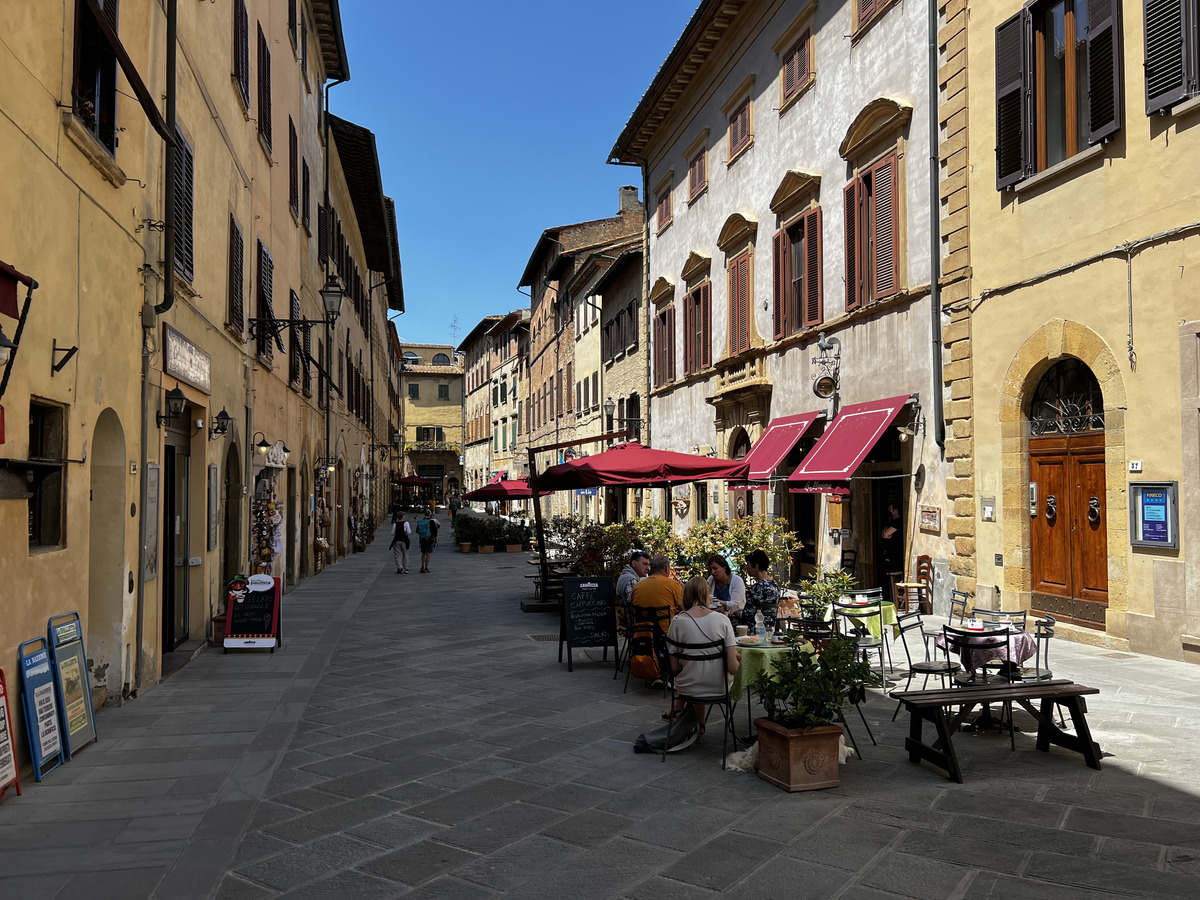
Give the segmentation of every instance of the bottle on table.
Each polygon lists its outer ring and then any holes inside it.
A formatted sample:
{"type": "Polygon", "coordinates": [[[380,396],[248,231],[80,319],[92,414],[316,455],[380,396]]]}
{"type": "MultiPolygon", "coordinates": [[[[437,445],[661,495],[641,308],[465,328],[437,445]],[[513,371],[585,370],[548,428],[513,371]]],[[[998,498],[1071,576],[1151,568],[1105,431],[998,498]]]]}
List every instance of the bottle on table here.
{"type": "Polygon", "coordinates": [[[755,636],[762,640],[764,640],[766,636],[765,623],[764,617],[761,611],[756,613],[754,621],[754,630],[755,636]]]}

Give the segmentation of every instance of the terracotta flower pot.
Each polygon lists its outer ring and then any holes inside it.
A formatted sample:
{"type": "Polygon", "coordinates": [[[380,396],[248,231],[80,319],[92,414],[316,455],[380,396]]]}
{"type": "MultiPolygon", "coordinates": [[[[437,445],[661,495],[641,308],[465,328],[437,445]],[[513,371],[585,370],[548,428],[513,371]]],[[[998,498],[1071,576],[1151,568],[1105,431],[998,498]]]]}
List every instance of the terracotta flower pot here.
{"type": "Polygon", "coordinates": [[[490,554],[494,552],[494,547],[491,545],[480,545],[477,551],[481,554],[490,554]]]}
{"type": "Polygon", "coordinates": [[[754,721],[758,732],[758,776],[788,792],[820,789],[839,786],[839,739],[844,731],[837,725],[819,726],[808,729],[790,729],[772,722],[765,718],[759,718],[754,721]]]}
{"type": "Polygon", "coordinates": [[[514,552],[521,552],[523,548],[521,544],[507,544],[506,547],[506,551],[511,553],[514,552]]]}
{"type": "Polygon", "coordinates": [[[465,553],[469,553],[471,549],[471,542],[462,542],[459,544],[460,548],[460,552],[465,553]]]}

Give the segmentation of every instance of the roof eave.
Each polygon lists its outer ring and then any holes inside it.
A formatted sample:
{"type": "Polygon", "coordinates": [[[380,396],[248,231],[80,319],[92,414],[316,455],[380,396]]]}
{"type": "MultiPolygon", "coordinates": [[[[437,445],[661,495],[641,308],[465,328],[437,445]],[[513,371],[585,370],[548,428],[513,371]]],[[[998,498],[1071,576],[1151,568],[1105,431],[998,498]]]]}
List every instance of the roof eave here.
{"type": "Polygon", "coordinates": [[[326,79],[345,82],[351,79],[340,14],[339,0],[313,0],[312,4],[315,29],[317,33],[326,79]]]}

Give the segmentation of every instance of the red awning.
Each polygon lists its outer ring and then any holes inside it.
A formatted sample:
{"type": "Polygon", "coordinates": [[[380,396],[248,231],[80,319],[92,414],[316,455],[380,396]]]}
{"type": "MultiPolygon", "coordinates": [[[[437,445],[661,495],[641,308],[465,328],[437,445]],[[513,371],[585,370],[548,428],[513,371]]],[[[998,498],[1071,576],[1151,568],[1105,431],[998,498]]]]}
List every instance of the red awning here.
{"type": "Polygon", "coordinates": [[[748,483],[729,484],[729,490],[765,490],[771,476],[816,419],[822,412],[809,412],[804,414],[774,418],[743,460],[748,466],[748,483]]]}
{"type": "Polygon", "coordinates": [[[644,447],[636,443],[625,443],[601,453],[569,461],[550,468],[533,480],[540,491],[606,486],[651,487],[713,479],[746,479],[745,460],[738,462],[644,447]]]}
{"type": "MultiPolygon", "coordinates": [[[[842,489],[871,449],[892,423],[901,409],[911,401],[909,395],[853,405],[843,408],[801,463],[787,480],[796,483],[796,489],[813,491],[812,482],[836,482],[842,489]]],[[[833,487],[822,487],[821,492],[842,492],[833,487]]]]}
{"type": "Polygon", "coordinates": [[[507,478],[507,470],[500,470],[494,474],[494,475],[488,483],[493,484],[503,481],[507,478]]]}
{"type": "Polygon", "coordinates": [[[422,477],[414,475],[410,475],[402,478],[395,479],[393,483],[398,485],[419,486],[432,486],[432,481],[422,477]]]}
{"type": "MultiPolygon", "coordinates": [[[[506,500],[528,499],[532,498],[533,494],[526,481],[522,479],[515,479],[511,480],[496,480],[478,489],[465,493],[462,498],[469,501],[506,500]]],[[[550,493],[542,490],[543,495],[550,493]]]]}
{"type": "Polygon", "coordinates": [[[36,286],[32,278],[20,272],[10,265],[0,260],[0,313],[15,319],[19,317],[18,291],[17,286],[18,282],[32,288],[36,286]]]}

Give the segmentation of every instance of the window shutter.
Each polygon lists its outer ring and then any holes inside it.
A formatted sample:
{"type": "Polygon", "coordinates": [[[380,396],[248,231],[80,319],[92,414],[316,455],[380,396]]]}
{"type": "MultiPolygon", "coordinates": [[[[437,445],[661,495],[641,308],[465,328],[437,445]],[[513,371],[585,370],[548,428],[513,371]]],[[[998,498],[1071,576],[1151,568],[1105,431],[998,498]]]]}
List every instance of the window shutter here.
{"type": "Polygon", "coordinates": [[[711,282],[706,282],[700,289],[699,311],[700,315],[700,351],[699,368],[705,368],[711,367],[711,346],[712,342],[711,315],[711,282]]]}
{"type": "Polygon", "coordinates": [[[328,261],[329,249],[329,210],[324,206],[318,205],[318,258],[320,266],[325,266],[328,261]]]}
{"type": "Polygon", "coordinates": [[[257,338],[257,353],[267,361],[273,357],[273,330],[268,323],[274,318],[272,301],[273,285],[273,261],[260,240],[258,246],[258,318],[267,320],[268,324],[259,326],[257,338]]]}
{"type": "Polygon", "coordinates": [[[290,115],[288,120],[289,130],[289,205],[293,213],[299,215],[299,163],[298,138],[294,123],[290,115]]]}
{"type": "Polygon", "coordinates": [[[174,259],[176,266],[187,281],[192,281],[194,276],[193,266],[194,260],[193,248],[194,182],[194,159],[193,152],[177,128],[175,134],[177,145],[177,161],[175,173],[175,197],[176,217],[174,259]]]}
{"type": "MultiPolygon", "coordinates": [[[[289,339],[291,357],[289,361],[289,385],[298,386],[301,372],[299,345],[299,339],[296,328],[289,328],[289,339]]],[[[299,299],[295,292],[290,291],[290,318],[294,321],[299,320],[301,315],[299,299]]]]}
{"type": "Polygon", "coordinates": [[[639,301],[635,300],[630,303],[628,310],[628,317],[630,336],[628,347],[633,351],[637,350],[639,343],[638,311],[640,306],[639,301]]]}
{"type": "Polygon", "coordinates": [[[793,48],[787,55],[784,62],[783,71],[783,96],[785,99],[791,97],[796,91],[798,80],[796,69],[797,57],[796,48],[793,48]]]}
{"type": "Polygon", "coordinates": [[[789,281],[787,277],[787,264],[788,250],[787,235],[783,229],[775,233],[773,241],[773,335],[775,340],[780,340],[788,333],[786,307],[786,292],[789,281]]]}
{"type": "Polygon", "coordinates": [[[244,273],[244,247],[243,236],[235,218],[231,214],[230,219],[229,246],[228,325],[241,337],[244,327],[244,308],[243,295],[244,273]]]}
{"type": "Polygon", "coordinates": [[[870,300],[877,300],[898,292],[900,284],[899,261],[899,188],[897,175],[898,161],[897,154],[893,152],[875,165],[872,170],[873,233],[871,250],[872,254],[871,266],[872,280],[870,300]]]}
{"type": "MultiPolygon", "coordinates": [[[[312,386],[312,374],[311,370],[312,356],[312,339],[311,328],[304,328],[303,333],[302,387],[305,396],[311,396],[312,386]]],[[[296,314],[298,318],[299,315],[299,309],[297,305],[296,314]]]]}
{"type": "Polygon", "coordinates": [[[877,0],[858,0],[858,27],[861,28],[864,24],[868,22],[878,9],[877,0]]]}
{"type": "Polygon", "coordinates": [[[1195,44],[1189,33],[1194,32],[1195,24],[1190,22],[1187,7],[1190,0],[1144,0],[1145,42],[1144,61],[1146,89],[1147,116],[1165,110],[1192,92],[1196,82],[1195,44]]]}
{"type": "Polygon", "coordinates": [[[674,381],[676,377],[676,364],[675,343],[676,327],[674,306],[668,310],[667,323],[667,338],[666,343],[667,362],[666,373],[668,381],[674,381]]]}
{"type": "Polygon", "coordinates": [[[844,236],[846,302],[845,307],[848,312],[859,308],[862,302],[859,280],[859,260],[860,250],[858,238],[858,198],[860,181],[857,177],[844,188],[844,217],[845,223],[844,236]]]}
{"type": "Polygon", "coordinates": [[[1121,7],[1120,0],[1087,0],[1087,44],[1089,105],[1089,118],[1088,143],[1094,144],[1112,135],[1121,128],[1122,96],[1121,35],[1120,21],[1121,7]]]}
{"type": "Polygon", "coordinates": [[[235,0],[233,17],[234,21],[233,73],[244,103],[248,108],[250,103],[249,88],[248,31],[248,14],[244,0],[235,0]]]}
{"type": "Polygon", "coordinates": [[[693,292],[685,297],[683,315],[683,331],[685,336],[684,345],[684,374],[690,374],[696,370],[695,358],[696,330],[696,296],[693,292]]]}
{"type": "Polygon", "coordinates": [[[272,144],[271,111],[271,65],[269,45],[260,25],[258,31],[258,99],[259,103],[257,124],[259,133],[269,149],[272,144]]]}
{"type": "Polygon", "coordinates": [[[810,327],[821,323],[823,318],[822,299],[822,273],[821,216],[819,206],[806,215],[803,224],[805,236],[805,256],[803,322],[803,327],[810,327]]]}
{"type": "Polygon", "coordinates": [[[599,384],[599,372],[592,372],[592,394],[593,404],[598,407],[600,404],[599,395],[600,397],[599,384]]]}
{"type": "Polygon", "coordinates": [[[1027,12],[1021,11],[997,27],[995,36],[996,56],[996,137],[997,189],[1002,189],[1024,178],[1031,160],[1029,145],[1032,135],[1032,128],[1027,127],[1027,111],[1028,103],[1026,87],[1028,76],[1027,32],[1029,28],[1027,12]]]}

